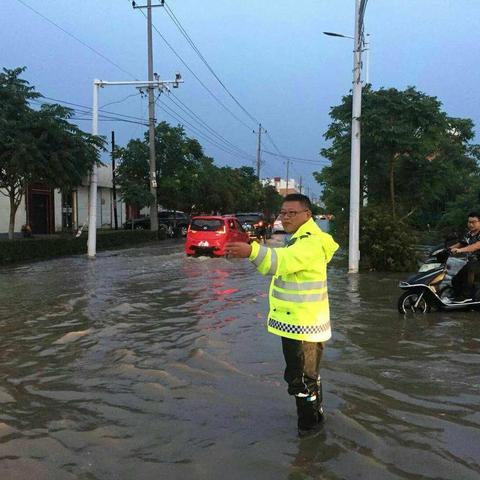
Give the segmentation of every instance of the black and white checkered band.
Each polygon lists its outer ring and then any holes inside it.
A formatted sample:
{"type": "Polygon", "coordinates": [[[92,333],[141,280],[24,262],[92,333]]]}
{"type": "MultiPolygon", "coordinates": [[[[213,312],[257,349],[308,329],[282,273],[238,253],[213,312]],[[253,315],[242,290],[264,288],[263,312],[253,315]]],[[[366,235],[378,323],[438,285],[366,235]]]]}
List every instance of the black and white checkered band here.
{"type": "Polygon", "coordinates": [[[268,325],[274,329],[288,333],[297,334],[318,334],[326,332],[330,329],[330,322],[325,323],[320,325],[308,325],[310,326],[295,325],[283,323],[273,319],[268,319],[268,325]]]}

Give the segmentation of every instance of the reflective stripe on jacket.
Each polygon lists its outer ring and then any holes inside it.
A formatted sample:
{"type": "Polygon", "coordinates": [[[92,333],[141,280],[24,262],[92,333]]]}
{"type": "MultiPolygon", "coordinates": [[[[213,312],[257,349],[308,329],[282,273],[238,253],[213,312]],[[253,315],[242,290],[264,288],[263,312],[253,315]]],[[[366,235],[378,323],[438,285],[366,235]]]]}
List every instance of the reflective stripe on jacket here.
{"type": "Polygon", "coordinates": [[[329,234],[323,232],[313,220],[309,219],[294,234],[285,248],[269,248],[254,242],[252,246],[252,251],[249,259],[257,268],[260,273],[273,275],[269,291],[269,299],[270,307],[268,319],[268,331],[277,335],[294,339],[315,342],[323,342],[331,338],[327,284],[327,264],[339,246],[329,234]]]}

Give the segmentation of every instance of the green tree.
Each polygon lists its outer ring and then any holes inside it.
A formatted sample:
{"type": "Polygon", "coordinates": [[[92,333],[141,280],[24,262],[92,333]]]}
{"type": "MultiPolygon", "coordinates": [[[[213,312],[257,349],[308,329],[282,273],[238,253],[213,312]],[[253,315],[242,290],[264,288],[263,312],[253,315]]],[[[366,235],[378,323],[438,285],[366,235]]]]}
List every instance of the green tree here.
{"type": "Polygon", "coordinates": [[[136,140],[130,140],[125,148],[117,148],[115,154],[121,160],[116,169],[116,183],[119,187],[120,191],[120,196],[125,203],[140,209],[151,204],[153,197],[149,189],[149,167],[148,156],[149,154],[148,145],[137,138],[136,140]]]}
{"type": "Polygon", "coordinates": [[[16,213],[28,184],[33,181],[45,183],[52,187],[67,190],[80,184],[82,179],[90,172],[94,163],[99,161],[99,153],[104,144],[103,140],[85,133],[69,121],[73,111],[59,105],[44,105],[38,110],[31,108],[30,102],[42,96],[28,82],[20,77],[26,68],[4,69],[0,76],[0,192],[10,199],[9,239],[13,239],[16,213]]]}
{"type": "Polygon", "coordinates": [[[271,185],[267,185],[263,187],[262,196],[261,209],[269,218],[273,215],[279,213],[283,200],[283,196],[279,194],[275,187],[271,185]]]}
{"type": "MultiPolygon", "coordinates": [[[[466,179],[476,171],[477,152],[469,143],[474,138],[473,125],[470,120],[450,118],[440,110],[441,105],[435,97],[429,97],[411,88],[404,91],[393,89],[374,91],[365,89],[362,112],[362,190],[369,202],[385,204],[386,198],[393,214],[412,215],[412,211],[427,205],[440,209],[459,192],[466,179]]],[[[322,150],[322,154],[332,161],[332,165],[315,174],[318,181],[324,184],[324,198],[328,207],[347,208],[349,192],[351,96],[345,96],[341,105],[331,109],[333,121],[325,135],[332,143],[331,147],[322,150]]]]}
{"type": "MultiPolygon", "coordinates": [[[[373,207],[388,207],[392,219],[403,224],[404,229],[410,225],[418,229],[437,223],[447,207],[478,175],[478,147],[470,144],[474,136],[473,125],[470,120],[449,117],[441,108],[441,104],[437,99],[410,87],[405,90],[383,89],[376,91],[366,88],[362,99],[361,190],[364,202],[373,207]]],[[[331,161],[331,165],[314,174],[318,182],[323,185],[323,200],[328,210],[336,215],[337,235],[346,236],[349,199],[351,130],[351,95],[343,97],[341,104],[331,109],[332,122],[325,135],[326,140],[331,140],[331,146],[322,150],[321,154],[331,161]]]]}
{"type": "MultiPolygon", "coordinates": [[[[195,139],[187,137],[182,126],[173,127],[165,122],[161,122],[155,129],[158,202],[164,207],[172,210],[179,209],[184,211],[233,213],[237,211],[259,210],[267,207],[276,210],[275,205],[279,201],[270,191],[266,191],[256,177],[253,168],[244,166],[239,168],[219,167],[215,165],[213,159],[205,156],[201,144],[195,139]]],[[[122,163],[118,170],[119,184],[124,192],[124,200],[135,205],[145,206],[149,203],[148,186],[148,139],[146,135],[144,140],[132,140],[121,152],[122,163]]]]}
{"type": "Polygon", "coordinates": [[[187,137],[182,126],[171,127],[167,122],[161,122],[156,127],[155,131],[158,198],[159,203],[167,208],[189,210],[194,202],[195,194],[193,188],[192,176],[198,169],[204,156],[202,147],[198,141],[187,137]]]}

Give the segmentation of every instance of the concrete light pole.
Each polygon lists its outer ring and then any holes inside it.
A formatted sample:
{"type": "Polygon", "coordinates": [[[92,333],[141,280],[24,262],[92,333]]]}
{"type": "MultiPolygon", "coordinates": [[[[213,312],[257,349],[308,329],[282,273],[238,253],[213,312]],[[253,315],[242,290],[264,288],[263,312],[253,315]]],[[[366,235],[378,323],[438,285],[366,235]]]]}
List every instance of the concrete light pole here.
{"type": "MultiPolygon", "coordinates": [[[[370,44],[369,40],[370,34],[366,33],[364,38],[362,34],[361,43],[361,52],[365,52],[365,57],[366,59],[365,64],[365,68],[363,68],[363,62],[362,65],[362,74],[364,71],[365,75],[363,85],[370,84],[370,76],[369,72],[370,68],[370,44]]],[[[354,40],[354,37],[334,32],[323,32],[324,35],[330,36],[350,39],[354,40]]]]}
{"type": "MultiPolygon", "coordinates": [[[[96,254],[96,221],[97,199],[97,165],[94,163],[90,177],[89,201],[88,222],[88,230],[87,253],[89,258],[94,258],[96,254]]],[[[92,135],[97,136],[98,134],[98,96],[99,80],[95,79],[93,83],[93,99],[92,122],[92,135]]]]}
{"type": "Polygon", "coordinates": [[[360,259],[359,242],[360,191],[360,166],[361,144],[361,126],[360,122],[361,112],[361,97],[362,93],[361,72],[361,27],[360,10],[361,0],[356,0],[355,15],[354,54],[353,70],[352,93],[352,116],[351,139],[351,158],[350,181],[350,208],[349,231],[349,273],[357,273],[360,259]]]}
{"type": "MultiPolygon", "coordinates": [[[[361,143],[361,107],[362,85],[361,77],[362,69],[362,65],[361,56],[363,43],[363,21],[367,0],[355,0],[355,12],[354,47],[352,91],[352,116],[351,139],[350,194],[349,237],[349,273],[357,273],[360,259],[359,242],[360,189],[360,165],[361,143]]],[[[353,38],[344,35],[330,32],[323,32],[327,35],[348,38],[353,38]]]]}

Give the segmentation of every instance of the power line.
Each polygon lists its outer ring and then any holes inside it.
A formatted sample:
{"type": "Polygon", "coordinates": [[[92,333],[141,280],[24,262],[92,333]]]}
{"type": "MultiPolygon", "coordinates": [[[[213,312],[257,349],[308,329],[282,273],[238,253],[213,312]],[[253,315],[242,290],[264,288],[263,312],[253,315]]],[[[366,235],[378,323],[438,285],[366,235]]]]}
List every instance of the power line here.
{"type": "Polygon", "coordinates": [[[44,15],[29,5],[23,0],[16,0],[21,4],[39,16],[43,19],[51,24],[69,36],[108,62],[124,73],[136,80],[138,79],[131,73],[124,69],[119,65],[100,52],[83,41],[44,15]]]}
{"type": "MultiPolygon", "coordinates": [[[[53,98],[51,97],[44,96],[40,97],[49,100],[54,102],[81,108],[85,109],[90,112],[94,109],[92,107],[86,106],[79,104],[58,99],[53,98]]],[[[114,115],[118,117],[124,117],[128,119],[138,120],[144,122],[148,121],[142,118],[110,111],[104,110],[103,108],[98,111],[111,115],[114,115]]],[[[43,103],[48,103],[47,101],[43,103]]]]}
{"type": "MultiPolygon", "coordinates": [[[[202,86],[215,100],[218,103],[235,119],[249,130],[252,128],[231,111],[202,81],[188,65],[183,59],[160,32],[154,24],[152,24],[154,30],[160,37],[168,47],[177,57],[182,63],[190,72],[194,77],[202,86]]],[[[144,12],[140,10],[140,13],[145,16],[144,12]]]]}
{"type": "MultiPolygon", "coordinates": [[[[115,121],[127,123],[137,124],[147,126],[146,120],[140,119],[132,120],[128,118],[120,118],[125,115],[105,111],[103,109],[104,114],[99,114],[99,119],[105,121],[115,121]]],[[[84,118],[78,117],[78,115],[91,115],[92,111],[91,107],[84,106],[76,104],[72,104],[71,102],[62,102],[71,105],[75,105],[81,108],[71,108],[73,111],[73,116],[75,120],[92,120],[92,116],[84,118]]],[[[30,100],[34,103],[41,105],[52,105],[52,103],[46,102],[39,100],[30,100]]],[[[126,116],[134,119],[137,117],[126,116]]],[[[59,104],[62,101],[56,100],[59,104]]]]}
{"type": "Polygon", "coordinates": [[[260,123],[237,99],[230,91],[216,73],[205,58],[184,28],[168,4],[165,3],[166,11],[169,16],[173,22],[177,27],[181,33],[208,69],[223,88],[227,93],[233,100],[250,119],[256,124],[260,123]]]}
{"type": "Polygon", "coordinates": [[[262,152],[274,156],[292,160],[294,161],[318,165],[325,164],[326,160],[325,161],[319,160],[308,159],[300,157],[290,156],[284,155],[279,153],[275,153],[270,151],[264,150],[262,150],[262,152]]]}
{"type": "MultiPolygon", "coordinates": [[[[142,125],[146,127],[148,126],[148,123],[143,123],[124,119],[118,118],[110,117],[99,115],[99,121],[110,122],[120,122],[133,124],[142,125]]],[[[72,119],[78,121],[78,120],[85,121],[92,121],[92,117],[77,117],[75,114],[72,118],[72,119]]]]}
{"type": "Polygon", "coordinates": [[[174,118],[182,124],[188,125],[193,132],[197,135],[203,138],[207,141],[223,151],[229,154],[245,160],[245,156],[244,156],[229,148],[225,146],[220,144],[215,140],[210,137],[206,134],[202,132],[196,127],[186,120],[179,114],[170,108],[166,103],[162,101],[157,97],[156,101],[161,103],[164,108],[166,113],[174,118]]]}
{"type": "Polygon", "coordinates": [[[110,105],[122,103],[128,99],[135,96],[142,95],[142,93],[140,92],[138,93],[131,94],[120,100],[116,101],[110,102],[101,106],[100,108],[105,108],[105,107],[110,105]]]}
{"type": "Polygon", "coordinates": [[[164,102],[160,102],[165,109],[163,112],[175,119],[181,125],[186,128],[190,130],[196,135],[202,138],[208,142],[226,153],[227,153],[243,160],[245,160],[245,156],[242,155],[234,151],[212,139],[208,136],[199,130],[189,122],[187,121],[180,115],[169,107],[164,102]]]}
{"type": "Polygon", "coordinates": [[[211,134],[218,138],[221,141],[225,143],[230,147],[236,150],[243,155],[250,156],[250,154],[226,139],[220,134],[206,123],[203,119],[192,110],[183,102],[171,92],[170,93],[173,97],[169,95],[166,97],[171,101],[179,108],[188,115],[195,121],[204,128],[211,134]]]}

